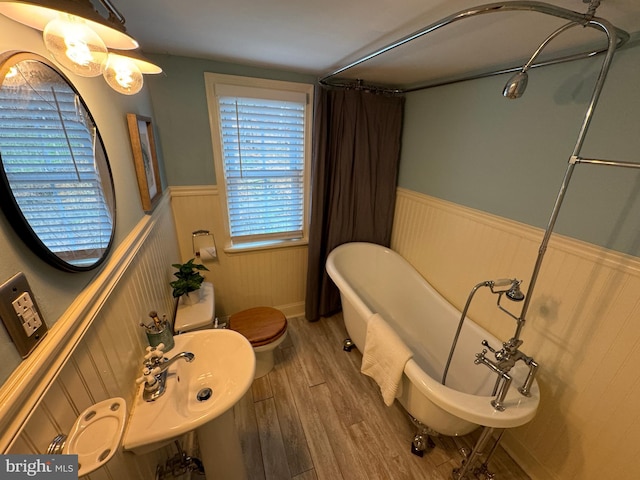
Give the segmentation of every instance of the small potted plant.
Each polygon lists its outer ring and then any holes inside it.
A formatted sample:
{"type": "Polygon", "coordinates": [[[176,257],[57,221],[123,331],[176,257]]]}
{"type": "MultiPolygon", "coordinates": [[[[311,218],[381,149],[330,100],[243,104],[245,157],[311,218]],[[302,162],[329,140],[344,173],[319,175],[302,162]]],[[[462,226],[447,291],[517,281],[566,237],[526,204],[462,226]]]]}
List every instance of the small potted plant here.
{"type": "Polygon", "coordinates": [[[191,304],[198,303],[201,297],[201,293],[200,289],[204,279],[200,272],[209,270],[205,265],[194,263],[195,257],[182,264],[171,264],[174,268],[179,269],[173,274],[178,279],[169,283],[173,290],[172,294],[174,298],[182,298],[182,302],[186,304],[191,304]]]}

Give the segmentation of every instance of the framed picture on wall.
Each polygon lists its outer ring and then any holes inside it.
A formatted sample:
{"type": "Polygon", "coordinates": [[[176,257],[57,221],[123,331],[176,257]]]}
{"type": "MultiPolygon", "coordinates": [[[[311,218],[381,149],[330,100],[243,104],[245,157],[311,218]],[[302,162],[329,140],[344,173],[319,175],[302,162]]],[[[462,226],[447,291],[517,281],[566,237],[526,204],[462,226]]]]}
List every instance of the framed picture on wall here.
{"type": "Polygon", "coordinates": [[[131,113],[127,115],[127,121],[131,140],[134,164],[142,203],[143,210],[147,213],[151,213],[162,195],[162,188],[153,133],[152,121],[150,118],[131,113]]]}

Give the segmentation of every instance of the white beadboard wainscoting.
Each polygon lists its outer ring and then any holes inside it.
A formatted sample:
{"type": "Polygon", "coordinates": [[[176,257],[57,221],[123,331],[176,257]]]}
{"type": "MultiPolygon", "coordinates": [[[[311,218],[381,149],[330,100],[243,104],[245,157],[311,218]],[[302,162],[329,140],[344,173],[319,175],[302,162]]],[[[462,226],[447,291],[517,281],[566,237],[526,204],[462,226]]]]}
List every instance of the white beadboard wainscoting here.
{"type": "Polygon", "coordinates": [[[192,238],[192,232],[199,230],[207,230],[214,235],[218,255],[216,260],[203,262],[210,270],[203,273],[206,279],[215,285],[216,315],[229,315],[244,309],[259,306],[272,306],[283,311],[287,317],[303,315],[307,268],[307,245],[265,249],[233,253],[226,253],[225,249],[230,243],[217,188],[213,186],[192,186],[190,187],[171,187],[172,206],[178,234],[178,242],[182,259],[187,260],[194,257],[192,238]]]}
{"type": "MultiPolygon", "coordinates": [[[[194,230],[207,229],[214,233],[218,248],[218,259],[209,263],[208,281],[214,281],[218,315],[230,313],[256,305],[268,305],[280,308],[289,316],[303,313],[306,276],[307,246],[302,246],[229,254],[223,252],[225,235],[215,187],[170,188],[151,216],[145,216],[133,231],[113,253],[103,269],[56,323],[35,352],[23,362],[0,390],[0,414],[1,448],[4,453],[44,453],[52,439],[59,433],[68,433],[77,417],[85,408],[107,398],[122,396],[130,408],[136,389],[135,378],[139,376],[146,338],[139,323],[152,309],[173,318],[174,302],[169,284],[175,269],[170,265],[193,257],[191,235],[194,230]]],[[[176,452],[171,446],[141,457],[119,450],[107,465],[86,477],[90,479],[154,479],[157,465],[176,452]]]]}
{"type": "MultiPolygon", "coordinates": [[[[169,201],[166,195],[151,216],[146,216],[111,256],[103,270],[56,323],[34,355],[43,360],[28,358],[3,389],[15,387],[11,395],[3,394],[3,401],[12,402],[2,404],[3,451],[7,453],[45,453],[50,442],[58,433],[68,433],[79,414],[91,405],[108,398],[122,397],[126,400],[129,414],[136,388],[135,379],[141,373],[142,359],[147,344],[145,334],[139,323],[152,309],[173,318],[174,303],[168,283],[174,270],[171,265],[179,260],[175,228],[169,201]],[[19,376],[32,377],[40,362],[46,362],[46,372],[31,382],[24,378],[17,380],[19,376]]],[[[141,457],[119,450],[106,466],[83,478],[94,480],[133,479],[147,480],[155,477],[156,466],[176,451],[168,447],[141,457]]]]}
{"type": "MultiPolygon", "coordinates": [[[[528,424],[507,433],[502,443],[534,480],[594,480],[604,478],[635,478],[640,467],[640,316],[640,259],[553,234],[549,245],[523,330],[523,350],[540,364],[538,380],[541,388],[541,404],[536,418],[528,424]]],[[[432,285],[461,310],[472,287],[481,281],[507,277],[523,278],[523,288],[526,292],[543,234],[541,230],[399,188],[391,247],[413,264],[432,285]]],[[[504,341],[513,335],[516,322],[495,307],[496,297],[484,289],[479,289],[468,315],[504,341]]],[[[518,316],[522,304],[506,302],[502,303],[518,316]]]]}
{"type": "MultiPolygon", "coordinates": [[[[78,414],[95,402],[121,395],[131,405],[146,340],[138,322],[153,309],[172,316],[173,303],[168,282],[172,277],[172,263],[192,257],[191,231],[207,228],[215,234],[219,257],[209,264],[209,277],[216,285],[216,302],[221,315],[259,304],[281,307],[290,316],[303,310],[307,247],[224,254],[225,233],[215,188],[171,188],[171,204],[167,194],[151,216],[147,216],[111,256],[109,262],[51,330],[35,354],[25,360],[0,390],[0,428],[3,453],[42,453],[57,433],[67,433],[78,414]]],[[[507,434],[503,444],[535,480],[631,478],[640,466],[640,410],[636,407],[640,389],[640,260],[554,234],[546,256],[523,333],[523,350],[540,364],[541,407],[534,421],[507,434]]],[[[521,277],[525,293],[543,231],[399,188],[391,246],[411,262],[444,296],[461,309],[472,286],[484,280],[507,277],[521,277]]],[[[119,451],[107,466],[90,475],[90,480],[154,479],[156,466],[174,452],[170,447],[144,456],[119,451]]],[[[514,321],[495,309],[495,297],[482,290],[476,296],[469,316],[505,341],[514,333],[514,321]]]]}

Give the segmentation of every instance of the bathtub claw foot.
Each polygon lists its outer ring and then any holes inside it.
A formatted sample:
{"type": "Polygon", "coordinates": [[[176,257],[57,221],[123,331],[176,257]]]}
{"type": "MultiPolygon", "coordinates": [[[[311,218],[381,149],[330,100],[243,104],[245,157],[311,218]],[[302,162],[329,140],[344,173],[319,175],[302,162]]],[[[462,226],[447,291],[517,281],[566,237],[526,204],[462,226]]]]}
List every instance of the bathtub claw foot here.
{"type": "Polygon", "coordinates": [[[411,453],[420,457],[423,457],[425,450],[435,448],[435,444],[431,438],[427,435],[420,434],[416,434],[412,442],[411,447],[411,453]]]}
{"type": "Polygon", "coordinates": [[[417,429],[417,433],[414,436],[411,446],[411,452],[415,455],[422,457],[425,450],[435,448],[435,444],[430,435],[438,436],[438,433],[428,427],[411,415],[408,415],[411,421],[417,429]]]}
{"type": "Polygon", "coordinates": [[[424,453],[425,447],[420,441],[416,441],[415,437],[411,445],[411,453],[417,456],[422,457],[423,457],[424,453]]]}
{"type": "Polygon", "coordinates": [[[343,343],[343,350],[347,352],[349,352],[355,347],[355,343],[349,338],[346,338],[343,343]]]}

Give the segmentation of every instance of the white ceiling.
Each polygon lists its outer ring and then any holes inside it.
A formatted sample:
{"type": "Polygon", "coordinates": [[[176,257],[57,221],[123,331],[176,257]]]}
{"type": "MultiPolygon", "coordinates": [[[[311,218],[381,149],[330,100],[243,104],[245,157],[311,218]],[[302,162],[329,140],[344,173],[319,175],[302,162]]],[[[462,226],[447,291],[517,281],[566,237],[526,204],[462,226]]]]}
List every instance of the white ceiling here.
{"type": "MultiPolygon", "coordinates": [[[[459,11],[491,2],[467,0],[140,0],[112,0],[113,5],[125,16],[127,31],[139,41],[144,52],[189,56],[324,76],[379,48],[459,11]]],[[[534,12],[498,12],[459,21],[350,70],[344,77],[363,79],[368,82],[403,86],[452,78],[464,74],[523,63],[549,34],[567,21],[534,12]]],[[[596,14],[636,37],[640,29],[640,0],[603,0],[596,14]]],[[[577,27],[569,30],[550,43],[544,54],[575,49],[577,45],[593,44],[606,45],[602,31],[577,27]]],[[[584,13],[589,6],[581,0],[548,0],[552,4],[584,13]]]]}

